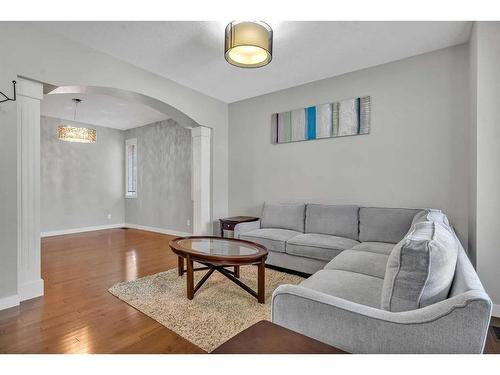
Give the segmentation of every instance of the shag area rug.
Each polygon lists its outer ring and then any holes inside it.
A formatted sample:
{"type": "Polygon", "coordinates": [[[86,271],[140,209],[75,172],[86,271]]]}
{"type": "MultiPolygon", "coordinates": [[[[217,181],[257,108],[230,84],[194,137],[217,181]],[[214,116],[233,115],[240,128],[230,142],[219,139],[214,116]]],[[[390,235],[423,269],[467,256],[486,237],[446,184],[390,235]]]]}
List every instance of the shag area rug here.
{"type": "MultiPolygon", "coordinates": [[[[304,279],[300,276],[289,274],[266,268],[265,282],[266,286],[265,304],[259,304],[255,298],[218,272],[214,272],[206,282],[197,292],[193,300],[188,300],[186,296],[186,275],[179,277],[175,268],[170,270],[131,281],[119,283],[110,288],[109,292],[201,348],[210,352],[235,335],[258,321],[271,319],[271,297],[274,290],[281,284],[297,284],[304,279]]],[[[255,291],[257,287],[257,266],[241,266],[240,271],[240,279],[255,291]]],[[[206,271],[195,272],[195,284],[204,275],[206,271]]]]}

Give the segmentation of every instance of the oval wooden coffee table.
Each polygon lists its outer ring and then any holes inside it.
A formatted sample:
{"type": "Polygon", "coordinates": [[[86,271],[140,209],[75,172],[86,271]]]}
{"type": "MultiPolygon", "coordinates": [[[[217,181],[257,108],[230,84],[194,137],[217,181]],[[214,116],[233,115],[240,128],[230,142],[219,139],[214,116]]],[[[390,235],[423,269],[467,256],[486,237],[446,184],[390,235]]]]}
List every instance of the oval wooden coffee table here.
{"type": "Polygon", "coordinates": [[[178,257],[178,272],[180,277],[186,272],[187,276],[187,298],[191,300],[196,292],[206,281],[214,271],[217,271],[242,288],[257,299],[259,303],[265,303],[265,263],[268,253],[267,249],[263,246],[249,241],[227,238],[204,236],[193,236],[176,238],[170,241],[169,245],[172,250],[178,257]],[[245,265],[258,265],[257,293],[245,284],[239,278],[239,267],[245,265]],[[196,285],[194,285],[194,272],[203,270],[209,270],[196,285]],[[193,261],[204,265],[204,267],[194,268],[193,261]],[[184,268],[184,259],[186,262],[186,270],[184,268]]]}

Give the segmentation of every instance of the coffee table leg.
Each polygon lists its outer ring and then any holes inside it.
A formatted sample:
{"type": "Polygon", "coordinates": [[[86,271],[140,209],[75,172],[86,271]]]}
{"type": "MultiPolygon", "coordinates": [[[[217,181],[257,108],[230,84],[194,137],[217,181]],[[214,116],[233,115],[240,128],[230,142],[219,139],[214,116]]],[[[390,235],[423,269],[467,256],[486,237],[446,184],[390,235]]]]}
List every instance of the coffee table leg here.
{"type": "Polygon", "coordinates": [[[178,256],[178,275],[181,276],[183,275],[184,271],[184,258],[180,256],[178,256]]]}
{"type": "Polygon", "coordinates": [[[240,276],[240,266],[234,266],[234,276],[237,278],[241,277],[240,276]]]}
{"type": "Polygon", "coordinates": [[[265,303],[265,263],[264,259],[259,263],[258,268],[258,296],[257,298],[259,303],[265,303]]]}
{"type": "Polygon", "coordinates": [[[186,258],[187,268],[187,279],[186,283],[187,287],[187,298],[191,301],[194,297],[194,277],[193,262],[189,256],[186,258]]]}

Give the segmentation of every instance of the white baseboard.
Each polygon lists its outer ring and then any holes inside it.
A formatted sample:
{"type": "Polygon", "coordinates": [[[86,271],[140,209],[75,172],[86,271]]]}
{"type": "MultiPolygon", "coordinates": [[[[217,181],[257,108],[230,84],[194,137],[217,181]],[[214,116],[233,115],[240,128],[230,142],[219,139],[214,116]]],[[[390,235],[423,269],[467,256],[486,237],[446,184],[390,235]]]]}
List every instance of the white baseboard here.
{"type": "Polygon", "coordinates": [[[41,233],[41,237],[47,237],[79,233],[102,230],[118,228],[129,228],[147,231],[158,233],[174,235],[179,236],[189,236],[193,234],[191,233],[174,230],[162,228],[141,225],[129,223],[120,223],[116,224],[97,226],[85,227],[51,231],[43,232],[41,233]]]}
{"type": "Polygon", "coordinates": [[[18,286],[18,296],[20,301],[24,301],[30,299],[42,296],[44,295],[44,282],[42,278],[37,280],[31,281],[18,286]]]}
{"type": "Polygon", "coordinates": [[[44,295],[44,282],[42,278],[37,280],[33,281],[19,285],[18,290],[18,294],[1,298],[0,299],[0,310],[2,310],[16,306],[17,306],[23,301],[42,296],[44,295]]]}
{"type": "Polygon", "coordinates": [[[0,310],[2,310],[16,306],[18,306],[20,302],[19,296],[16,294],[17,295],[13,295],[5,297],[0,298],[0,310]]]}
{"type": "Polygon", "coordinates": [[[493,305],[492,314],[495,318],[496,317],[500,318],[500,305],[493,304],[495,305],[493,305]]]}
{"type": "Polygon", "coordinates": [[[85,232],[102,230],[118,228],[124,227],[126,225],[123,223],[119,223],[117,224],[113,224],[97,226],[86,227],[67,229],[51,231],[43,232],[41,233],[41,237],[46,237],[62,235],[69,234],[81,233],[85,232]]]}
{"type": "Polygon", "coordinates": [[[190,236],[193,234],[191,233],[178,231],[174,230],[155,227],[146,226],[129,223],[125,223],[124,227],[128,228],[141,230],[153,232],[157,233],[173,235],[185,237],[186,236],[190,236]]]}

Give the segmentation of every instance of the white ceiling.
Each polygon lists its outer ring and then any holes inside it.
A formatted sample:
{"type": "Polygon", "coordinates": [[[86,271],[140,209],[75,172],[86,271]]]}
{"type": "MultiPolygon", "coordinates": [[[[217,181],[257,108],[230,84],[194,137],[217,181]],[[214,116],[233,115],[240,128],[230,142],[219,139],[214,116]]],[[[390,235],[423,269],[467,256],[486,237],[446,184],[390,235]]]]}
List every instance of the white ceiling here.
{"type": "Polygon", "coordinates": [[[51,94],[45,95],[41,103],[41,114],[47,116],[59,118],[70,121],[74,120],[74,104],[71,98],[78,98],[83,100],[78,106],[76,121],[87,124],[107,127],[124,130],[141,126],[151,123],[167,119],[167,115],[159,112],[147,106],[135,102],[131,102],[111,96],[98,94],[51,94]]]}
{"type": "Polygon", "coordinates": [[[257,69],[244,69],[231,66],[224,60],[223,51],[225,22],[41,22],[43,27],[63,35],[73,40],[160,75],[228,103],[388,62],[466,42],[470,34],[472,22],[344,22],[334,21],[312,22],[282,22],[270,24],[274,30],[274,47],[273,60],[268,66],[257,69]]]}

